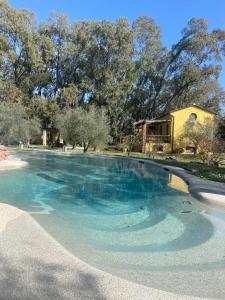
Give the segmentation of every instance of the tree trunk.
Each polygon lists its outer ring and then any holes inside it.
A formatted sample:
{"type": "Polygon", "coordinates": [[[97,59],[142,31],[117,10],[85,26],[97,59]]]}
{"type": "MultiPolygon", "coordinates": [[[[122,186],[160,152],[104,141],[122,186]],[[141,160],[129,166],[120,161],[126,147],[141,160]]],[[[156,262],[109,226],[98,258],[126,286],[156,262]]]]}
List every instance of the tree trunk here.
{"type": "Polygon", "coordinates": [[[84,143],[84,153],[86,153],[87,152],[89,147],[89,143],[84,143]]]}

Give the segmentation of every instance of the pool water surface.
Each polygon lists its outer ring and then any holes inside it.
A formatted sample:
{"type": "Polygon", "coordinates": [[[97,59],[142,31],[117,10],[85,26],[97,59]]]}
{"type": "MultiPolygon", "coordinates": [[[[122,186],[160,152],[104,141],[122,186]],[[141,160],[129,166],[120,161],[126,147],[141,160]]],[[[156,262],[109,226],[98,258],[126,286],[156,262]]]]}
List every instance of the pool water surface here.
{"type": "MultiPolygon", "coordinates": [[[[92,265],[133,281],[154,287],[177,292],[176,282],[190,280],[180,286],[178,292],[189,294],[200,295],[201,284],[209,284],[213,275],[215,281],[214,285],[224,281],[225,263],[225,214],[196,200],[188,194],[186,185],[181,179],[160,168],[150,164],[141,163],[136,160],[83,155],[64,156],[47,154],[27,153],[20,156],[30,164],[23,169],[0,172],[0,201],[15,206],[28,212],[59,242],[71,252],[81,259],[92,265]],[[200,278],[196,288],[192,281],[196,278],[200,278]]],[[[217,296],[223,295],[223,290],[217,296]]]]}

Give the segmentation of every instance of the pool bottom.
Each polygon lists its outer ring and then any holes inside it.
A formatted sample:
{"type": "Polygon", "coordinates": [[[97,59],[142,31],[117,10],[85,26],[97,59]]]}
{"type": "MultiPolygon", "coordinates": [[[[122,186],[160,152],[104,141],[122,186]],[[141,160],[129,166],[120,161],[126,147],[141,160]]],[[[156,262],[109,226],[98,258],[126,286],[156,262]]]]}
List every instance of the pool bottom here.
{"type": "MultiPolygon", "coordinates": [[[[148,252],[125,253],[112,251],[103,251],[86,242],[78,235],[74,239],[74,227],[71,231],[70,223],[65,222],[65,231],[51,226],[52,222],[48,223],[49,219],[42,216],[34,216],[38,221],[55,239],[75,256],[92,266],[104,271],[133,282],[157,289],[177,294],[201,297],[208,297],[224,299],[225,295],[224,283],[225,273],[225,260],[217,260],[221,253],[220,234],[215,230],[213,238],[202,245],[181,251],[165,252],[152,253],[148,252]],[[213,259],[212,253],[217,253],[218,257],[213,259]]],[[[220,218],[218,218],[218,227],[222,225],[220,218]]]]}

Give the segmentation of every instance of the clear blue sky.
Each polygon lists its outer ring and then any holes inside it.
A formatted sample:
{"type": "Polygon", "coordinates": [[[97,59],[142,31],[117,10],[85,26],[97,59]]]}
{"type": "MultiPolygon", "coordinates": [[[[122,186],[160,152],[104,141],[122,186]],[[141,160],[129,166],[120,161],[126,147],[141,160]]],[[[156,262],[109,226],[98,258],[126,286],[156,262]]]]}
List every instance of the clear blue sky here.
{"type": "MultiPolygon", "coordinates": [[[[136,17],[142,15],[152,16],[161,28],[164,45],[169,46],[176,42],[179,38],[181,29],[186,25],[188,20],[194,16],[197,17],[203,17],[207,19],[209,25],[209,29],[217,28],[221,28],[225,30],[225,0],[8,0],[12,5],[18,8],[28,8],[35,12],[39,20],[43,20],[49,15],[52,10],[68,15],[70,21],[77,19],[106,19],[115,20],[122,15],[133,21],[136,17]]],[[[219,80],[225,89],[225,60],[224,58],[223,67],[224,69],[219,80]]]]}

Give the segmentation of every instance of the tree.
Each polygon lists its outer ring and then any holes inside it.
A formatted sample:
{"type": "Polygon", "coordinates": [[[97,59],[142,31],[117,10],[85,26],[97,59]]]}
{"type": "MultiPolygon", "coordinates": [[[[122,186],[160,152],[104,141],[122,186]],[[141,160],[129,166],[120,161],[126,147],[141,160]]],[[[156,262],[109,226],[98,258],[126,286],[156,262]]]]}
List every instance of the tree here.
{"type": "Polygon", "coordinates": [[[12,80],[14,85],[29,93],[32,78],[36,76],[37,72],[43,67],[42,63],[41,54],[39,50],[39,36],[35,27],[35,21],[33,13],[24,9],[20,10],[17,10],[9,5],[6,1],[0,1],[0,26],[1,30],[0,35],[0,79],[8,80],[12,80]]]}
{"type": "Polygon", "coordinates": [[[218,165],[219,162],[225,158],[225,141],[219,133],[219,124],[217,120],[206,119],[203,123],[195,122],[194,123],[189,121],[186,123],[184,132],[180,139],[187,143],[191,143],[195,146],[196,150],[199,154],[203,162],[207,162],[209,164],[213,164],[218,165]]]}
{"type": "Polygon", "coordinates": [[[128,20],[124,18],[120,18],[114,23],[106,20],[100,21],[78,21],[73,24],[71,34],[71,43],[69,48],[70,66],[67,77],[71,83],[73,83],[78,88],[79,94],[78,100],[80,105],[86,106],[89,105],[94,105],[100,108],[104,107],[110,121],[111,133],[115,140],[118,139],[118,135],[122,129],[121,124],[123,125],[126,119],[122,117],[126,114],[126,104],[132,88],[132,83],[134,74],[133,69],[134,64],[132,58],[134,53],[133,44],[133,33],[128,20]]]}
{"type": "Polygon", "coordinates": [[[128,135],[126,135],[123,139],[123,145],[124,147],[127,151],[128,156],[130,156],[131,152],[136,148],[140,146],[140,139],[139,135],[135,132],[135,133],[128,135]]]}
{"type": "Polygon", "coordinates": [[[24,100],[25,96],[21,90],[14,84],[12,80],[0,80],[0,103],[3,102],[10,104],[17,103],[22,103],[24,100]]]}
{"type": "Polygon", "coordinates": [[[143,16],[138,18],[133,24],[135,55],[135,65],[136,75],[134,88],[131,97],[131,107],[135,120],[153,116],[157,108],[157,103],[163,84],[162,80],[163,72],[163,68],[167,55],[167,50],[162,46],[160,29],[152,18],[143,16]]]}
{"type": "Polygon", "coordinates": [[[48,69],[50,76],[50,81],[48,84],[46,91],[47,94],[55,97],[61,88],[65,87],[67,79],[66,74],[66,69],[69,62],[68,52],[69,38],[69,33],[70,29],[67,17],[61,13],[61,15],[53,12],[47,20],[47,21],[40,24],[39,29],[39,33],[43,41],[47,41],[47,44],[42,43],[42,55],[44,56],[43,60],[48,64],[48,69]]]}
{"type": "Polygon", "coordinates": [[[26,143],[28,146],[31,140],[31,139],[36,137],[41,136],[41,128],[39,120],[36,118],[31,118],[33,119],[28,118],[25,108],[20,104],[15,104],[12,106],[4,103],[0,105],[0,143],[8,144],[12,144],[21,142],[26,143]]]}
{"type": "Polygon", "coordinates": [[[21,103],[25,108],[30,118],[37,117],[41,120],[43,127],[54,126],[55,115],[61,110],[80,107],[88,111],[92,105],[104,110],[109,120],[110,133],[115,143],[121,142],[125,136],[132,135],[132,123],[138,120],[155,117],[171,110],[188,106],[194,103],[220,112],[221,104],[225,102],[225,93],[218,81],[221,70],[221,62],[222,56],[225,52],[225,32],[220,29],[209,31],[205,19],[192,18],[181,32],[181,39],[170,48],[163,47],[160,28],[151,17],[138,17],[132,25],[126,18],[120,18],[114,22],[108,20],[98,21],[77,21],[70,23],[65,15],[54,13],[45,21],[38,24],[33,13],[23,9],[16,9],[9,5],[7,1],[3,0],[0,3],[0,102],[13,103],[21,103]]]}
{"type": "Polygon", "coordinates": [[[41,122],[42,128],[47,128],[49,127],[54,128],[54,123],[56,115],[60,112],[60,108],[55,97],[50,97],[46,98],[42,96],[33,96],[27,105],[26,109],[28,114],[30,118],[38,118],[41,122]]]}
{"type": "Polygon", "coordinates": [[[76,85],[72,83],[73,84],[69,84],[66,88],[65,86],[60,92],[60,105],[61,107],[72,108],[77,107],[79,106],[80,92],[76,85]]]}
{"type": "Polygon", "coordinates": [[[79,144],[83,146],[85,153],[88,149],[91,146],[95,148],[100,147],[104,145],[110,141],[109,128],[108,122],[104,112],[93,107],[91,107],[88,112],[81,108],[71,109],[66,110],[64,114],[60,114],[56,119],[56,125],[61,135],[66,142],[74,145],[79,144]]]}
{"type": "MultiPolygon", "coordinates": [[[[153,20],[146,18],[139,18],[134,25],[134,29],[136,33],[136,40],[138,43],[138,57],[136,65],[137,73],[137,81],[131,100],[131,108],[133,104],[134,117],[137,119],[150,118],[162,113],[165,113],[172,109],[180,108],[195,103],[202,105],[207,105],[215,90],[215,86],[218,85],[218,77],[221,70],[221,58],[224,48],[225,35],[220,31],[216,31],[208,32],[207,22],[203,19],[192,18],[188,23],[187,27],[183,29],[181,39],[169,50],[164,49],[160,44],[160,32],[153,20]],[[154,57],[154,61],[152,64],[152,57],[154,57]]],[[[214,103],[210,103],[211,107],[218,110],[221,97],[224,99],[224,95],[216,88],[217,96],[212,98],[214,103]]]]}

